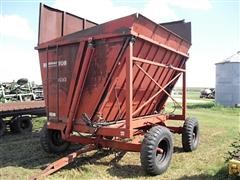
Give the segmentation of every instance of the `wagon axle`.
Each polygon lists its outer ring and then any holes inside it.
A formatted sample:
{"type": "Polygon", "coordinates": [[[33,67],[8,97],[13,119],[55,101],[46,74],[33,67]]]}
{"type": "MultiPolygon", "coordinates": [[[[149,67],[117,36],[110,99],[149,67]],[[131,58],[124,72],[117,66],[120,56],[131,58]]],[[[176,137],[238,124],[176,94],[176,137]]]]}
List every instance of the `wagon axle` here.
{"type": "Polygon", "coordinates": [[[156,149],[157,153],[161,154],[165,153],[164,152],[162,148],[157,147],[156,149]]]}

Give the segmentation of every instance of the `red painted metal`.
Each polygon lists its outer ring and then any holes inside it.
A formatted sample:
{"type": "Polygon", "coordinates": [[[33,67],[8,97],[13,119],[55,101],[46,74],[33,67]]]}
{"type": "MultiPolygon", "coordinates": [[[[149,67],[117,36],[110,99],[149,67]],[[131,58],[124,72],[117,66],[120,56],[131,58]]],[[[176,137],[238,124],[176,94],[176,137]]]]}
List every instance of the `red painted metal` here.
{"type": "Polygon", "coordinates": [[[83,59],[82,65],[81,68],[82,69],[80,72],[78,81],[76,86],[75,93],[73,97],[72,102],[68,115],[66,130],[65,137],[64,137],[65,139],[69,137],[70,133],[72,132],[73,126],[74,117],[75,117],[77,113],[80,100],[83,90],[83,85],[86,79],[86,75],[89,69],[90,64],[94,49],[90,44],[91,43],[90,41],[86,51],[85,56],[83,59]]]}
{"type": "Polygon", "coordinates": [[[40,7],[39,12],[40,10],[39,19],[39,27],[38,44],[39,44],[58,38],[72,33],[92,27],[96,26],[97,24],[88,20],[85,19],[66,12],[47,6],[43,4],[40,4],[40,7]]]}
{"type": "MultiPolygon", "coordinates": [[[[170,120],[186,120],[186,68],[185,64],[188,57],[188,50],[191,44],[191,38],[185,39],[165,27],[155,23],[139,14],[135,14],[98,25],[93,23],[89,25],[94,27],[80,31],[88,26],[66,27],[74,25],[70,23],[77,21],[75,15],[73,20],[69,20],[70,24],[66,25],[65,17],[66,13],[41,5],[40,12],[40,17],[46,17],[46,15],[52,16],[51,11],[56,15],[54,30],[52,33],[47,34],[42,31],[48,27],[50,21],[45,18],[40,18],[39,39],[38,49],[45,97],[45,101],[48,112],[48,128],[60,130],[63,138],[67,141],[88,145],[93,143],[97,147],[109,147],[121,150],[134,151],[139,151],[141,146],[141,141],[136,139],[143,136],[145,131],[156,124],[165,125],[165,121],[170,120]],[[166,115],[162,111],[168,98],[169,97],[182,108],[182,114],[166,115]],[[181,106],[171,95],[171,92],[174,86],[182,74],[183,80],[183,97],[181,106]],[[88,137],[73,135],[74,131],[81,133],[88,133],[88,137]],[[114,137],[114,140],[108,140],[103,137],[114,137]],[[66,28],[71,29],[65,34],[66,28]],[[65,21],[60,21],[60,15],[65,21]],[[60,23],[61,27],[56,25],[60,23]]],[[[181,133],[181,127],[168,127],[173,133],[181,133]]],[[[172,23],[170,29],[175,30],[172,23]]],[[[188,31],[183,33],[185,37],[188,31]]],[[[179,28],[183,28],[178,24],[179,28]]]]}
{"type": "Polygon", "coordinates": [[[27,101],[23,102],[17,102],[1,103],[0,106],[0,112],[7,111],[22,110],[26,109],[39,108],[44,108],[45,106],[44,101],[27,101]]]}
{"type": "Polygon", "coordinates": [[[45,113],[45,105],[44,101],[27,101],[23,102],[14,102],[4,103],[0,103],[0,118],[15,116],[26,114],[39,115],[44,115],[45,113]]]}
{"type": "MultiPolygon", "coordinates": [[[[134,14],[129,16],[105,23],[84,31],[80,31],[66,36],[61,37],[55,40],[42,43],[37,48],[39,52],[44,89],[48,111],[48,121],[59,122],[65,123],[64,139],[67,139],[76,125],[84,127],[90,126],[84,121],[83,114],[87,115],[91,124],[103,122],[104,121],[110,123],[125,120],[126,124],[120,136],[128,138],[132,137],[133,133],[133,119],[136,118],[160,113],[162,108],[168,97],[177,103],[170,94],[171,90],[176,82],[180,75],[186,73],[184,65],[188,57],[187,50],[190,46],[188,42],[160,25],[157,25],[140,14],[134,14]]],[[[185,105],[184,96],[183,101],[183,115],[185,118],[185,105]]]]}

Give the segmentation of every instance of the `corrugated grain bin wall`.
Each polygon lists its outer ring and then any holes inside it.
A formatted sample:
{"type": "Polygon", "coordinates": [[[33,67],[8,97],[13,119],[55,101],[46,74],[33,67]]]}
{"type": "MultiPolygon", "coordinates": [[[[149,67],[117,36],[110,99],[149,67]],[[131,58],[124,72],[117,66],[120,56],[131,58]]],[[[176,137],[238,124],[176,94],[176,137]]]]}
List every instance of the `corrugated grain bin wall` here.
{"type": "Polygon", "coordinates": [[[240,52],[239,52],[222,62],[216,64],[216,95],[215,97],[216,103],[226,106],[240,106],[240,52]]]}

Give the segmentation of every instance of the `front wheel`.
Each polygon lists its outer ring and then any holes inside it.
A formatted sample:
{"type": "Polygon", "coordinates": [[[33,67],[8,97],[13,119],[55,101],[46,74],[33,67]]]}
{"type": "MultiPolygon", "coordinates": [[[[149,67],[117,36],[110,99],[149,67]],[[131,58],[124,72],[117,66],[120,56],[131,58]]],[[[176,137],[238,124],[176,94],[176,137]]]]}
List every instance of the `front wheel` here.
{"type": "Polygon", "coordinates": [[[155,126],[150,129],[145,135],[143,142],[142,143],[141,154],[140,160],[141,158],[141,163],[143,167],[147,174],[152,175],[157,175],[161,174],[165,172],[169,166],[172,157],[173,151],[173,142],[171,133],[166,127],[160,126],[155,126]]]}
{"type": "Polygon", "coordinates": [[[198,122],[196,118],[187,118],[185,122],[184,121],[182,136],[182,144],[184,151],[189,152],[193,151],[193,150],[197,149],[199,142],[199,126],[198,122]]]}
{"type": "Polygon", "coordinates": [[[63,140],[61,134],[62,133],[58,130],[50,129],[47,128],[47,124],[45,124],[42,129],[40,139],[41,145],[45,152],[49,153],[53,153],[57,154],[65,152],[68,148],[69,148],[70,144],[69,142],[63,140]]]}

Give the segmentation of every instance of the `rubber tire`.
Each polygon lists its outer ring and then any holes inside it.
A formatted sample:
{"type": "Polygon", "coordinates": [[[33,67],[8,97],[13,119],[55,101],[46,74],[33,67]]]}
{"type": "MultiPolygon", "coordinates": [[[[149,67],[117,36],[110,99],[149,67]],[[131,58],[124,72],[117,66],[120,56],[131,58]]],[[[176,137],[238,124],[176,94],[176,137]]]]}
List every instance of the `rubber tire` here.
{"type": "Polygon", "coordinates": [[[58,130],[48,129],[47,126],[46,122],[41,131],[40,140],[41,145],[44,151],[48,153],[59,154],[63,153],[64,152],[69,148],[70,144],[71,143],[63,140],[62,140],[61,136],[61,132],[58,130]]]}
{"type": "Polygon", "coordinates": [[[171,133],[166,127],[160,126],[154,126],[146,133],[143,141],[142,144],[140,156],[141,162],[142,167],[143,167],[147,174],[154,176],[155,175],[159,175],[165,172],[169,166],[172,158],[173,150],[173,141],[171,133]],[[164,148],[164,152],[165,152],[162,157],[160,156],[161,159],[157,160],[157,155],[156,148],[160,146],[162,148],[164,148]]]}
{"type": "Polygon", "coordinates": [[[199,142],[199,126],[198,122],[196,118],[187,118],[185,122],[184,121],[182,136],[182,145],[185,152],[190,152],[196,150],[198,146],[199,142]]]}
{"type": "Polygon", "coordinates": [[[0,137],[3,136],[6,130],[6,124],[1,118],[0,120],[0,137]]]}
{"type": "Polygon", "coordinates": [[[28,116],[23,116],[19,117],[16,117],[11,120],[10,127],[11,132],[16,133],[27,133],[32,131],[33,124],[32,123],[32,118],[28,116]]]}

